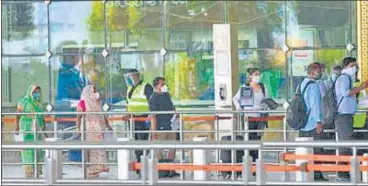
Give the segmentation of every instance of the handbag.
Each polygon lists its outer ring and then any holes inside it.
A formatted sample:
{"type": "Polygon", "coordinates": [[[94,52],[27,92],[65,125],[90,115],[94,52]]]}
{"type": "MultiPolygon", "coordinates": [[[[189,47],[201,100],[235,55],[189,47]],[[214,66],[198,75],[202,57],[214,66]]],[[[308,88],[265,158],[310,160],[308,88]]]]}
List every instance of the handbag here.
{"type": "Polygon", "coordinates": [[[104,141],[116,141],[117,139],[115,134],[114,131],[105,131],[104,134],[104,141]]]}

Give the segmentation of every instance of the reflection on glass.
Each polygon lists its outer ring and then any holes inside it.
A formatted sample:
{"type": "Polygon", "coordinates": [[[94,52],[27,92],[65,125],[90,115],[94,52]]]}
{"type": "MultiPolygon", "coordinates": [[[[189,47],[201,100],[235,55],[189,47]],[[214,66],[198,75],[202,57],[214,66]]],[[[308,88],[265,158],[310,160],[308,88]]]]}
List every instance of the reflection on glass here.
{"type": "Polygon", "coordinates": [[[265,86],[267,88],[268,94],[271,98],[281,99],[285,98],[284,91],[286,87],[285,85],[286,81],[285,70],[285,56],[283,51],[279,50],[239,50],[239,72],[240,84],[243,84],[247,82],[247,69],[251,67],[256,67],[260,69],[262,73],[261,77],[261,81],[265,86]]]}
{"type": "Polygon", "coordinates": [[[190,54],[186,52],[182,52],[180,53],[171,53],[166,56],[165,70],[165,74],[166,82],[169,88],[170,93],[175,100],[187,101],[192,100],[214,100],[214,76],[213,55],[205,52],[201,53],[196,53],[190,54]]]}
{"type": "Polygon", "coordinates": [[[194,52],[204,51],[212,49],[212,24],[219,24],[224,22],[224,6],[223,1],[185,1],[181,3],[172,1],[167,3],[167,21],[166,23],[169,30],[169,37],[166,41],[168,48],[174,50],[188,50],[194,52]]]}
{"type": "MultiPolygon", "coordinates": [[[[141,51],[144,50],[158,50],[162,48],[163,44],[162,36],[163,2],[161,1],[110,1],[106,3],[107,31],[107,43],[110,48],[133,48],[141,51]]],[[[95,17],[103,20],[103,15],[96,14],[95,17]]]]}
{"type": "Polygon", "coordinates": [[[287,2],[287,42],[289,46],[296,47],[307,47],[338,46],[344,46],[351,41],[351,37],[347,37],[350,35],[351,27],[350,19],[351,15],[350,5],[355,3],[352,1],[295,1],[291,2],[287,2]]]}
{"type": "Polygon", "coordinates": [[[80,99],[81,94],[83,87],[87,84],[97,83],[97,89],[103,93],[104,93],[105,83],[105,73],[104,66],[105,62],[104,58],[100,55],[96,55],[86,54],[84,55],[77,54],[73,55],[64,55],[54,56],[50,59],[52,74],[52,86],[54,87],[52,91],[52,100],[55,100],[55,105],[74,105],[76,101],[80,99]],[[97,72],[97,75],[92,74],[92,72],[97,72]]]}
{"type": "Polygon", "coordinates": [[[41,54],[47,52],[47,27],[46,6],[44,2],[29,2],[3,1],[1,5],[2,9],[2,45],[3,49],[2,50],[3,54],[41,54]]]}
{"type": "Polygon", "coordinates": [[[69,1],[67,2],[54,2],[50,4],[50,33],[51,51],[54,53],[70,52],[68,50],[71,48],[90,48],[91,51],[96,47],[104,47],[104,33],[103,29],[104,25],[103,14],[103,2],[99,1],[69,1]]]}
{"type": "Polygon", "coordinates": [[[127,87],[124,80],[124,74],[128,72],[128,70],[132,69],[136,69],[140,72],[140,76],[142,80],[148,83],[152,84],[153,79],[158,76],[163,76],[163,65],[161,57],[159,53],[144,54],[138,53],[114,53],[108,58],[107,67],[108,71],[106,80],[107,78],[106,86],[109,93],[106,101],[113,104],[120,104],[119,102],[125,99],[126,95],[127,87]]]}
{"type": "Polygon", "coordinates": [[[28,87],[32,84],[37,84],[41,87],[43,95],[42,97],[44,102],[48,104],[49,92],[48,73],[48,69],[47,60],[42,57],[14,57],[10,58],[4,57],[2,59],[2,72],[9,76],[5,78],[8,80],[8,83],[2,85],[2,89],[9,91],[8,97],[4,99],[4,101],[15,104],[23,97],[28,87]]]}
{"type": "Polygon", "coordinates": [[[284,12],[285,2],[269,1],[270,2],[262,1],[229,1],[229,18],[230,22],[238,26],[238,34],[239,48],[281,48],[285,42],[284,25],[284,12]]]}
{"type": "Polygon", "coordinates": [[[297,86],[304,77],[308,75],[306,70],[308,65],[313,62],[318,62],[322,63],[326,65],[326,73],[328,77],[330,74],[334,65],[341,65],[342,59],[348,55],[347,50],[343,49],[321,49],[319,50],[296,50],[289,52],[289,58],[288,60],[291,65],[291,71],[290,82],[292,82],[292,89],[290,89],[291,92],[295,91],[297,86]]]}

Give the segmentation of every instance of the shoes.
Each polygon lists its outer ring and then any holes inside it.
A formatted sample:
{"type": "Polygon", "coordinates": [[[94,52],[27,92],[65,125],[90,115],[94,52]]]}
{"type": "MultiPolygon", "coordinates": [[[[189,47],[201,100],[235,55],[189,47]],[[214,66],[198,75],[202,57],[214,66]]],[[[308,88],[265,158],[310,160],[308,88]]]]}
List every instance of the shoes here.
{"type": "Polygon", "coordinates": [[[316,177],[315,176],[314,181],[322,181],[320,182],[326,181],[330,181],[322,176],[320,177],[316,177]]]}
{"type": "Polygon", "coordinates": [[[351,181],[349,177],[338,177],[337,176],[336,181],[343,182],[350,182],[351,181]]]}
{"type": "Polygon", "coordinates": [[[180,176],[180,174],[175,172],[176,171],[170,171],[169,175],[167,176],[172,178],[173,177],[180,176]]]}

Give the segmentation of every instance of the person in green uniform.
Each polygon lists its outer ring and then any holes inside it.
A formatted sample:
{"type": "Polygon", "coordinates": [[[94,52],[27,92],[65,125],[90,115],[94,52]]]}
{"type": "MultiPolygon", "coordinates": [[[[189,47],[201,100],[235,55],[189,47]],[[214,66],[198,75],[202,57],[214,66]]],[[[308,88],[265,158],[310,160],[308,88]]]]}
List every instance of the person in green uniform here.
{"type": "MultiPolygon", "coordinates": [[[[44,130],[45,126],[44,115],[17,115],[16,120],[16,126],[15,131],[16,133],[20,132],[23,136],[23,141],[27,142],[36,141],[44,140],[44,136],[40,133],[34,134],[35,126],[37,131],[44,130]]],[[[28,89],[24,97],[19,102],[17,106],[17,111],[25,113],[44,112],[45,109],[42,103],[42,99],[41,88],[37,85],[31,85],[28,89]]],[[[21,153],[22,164],[23,163],[28,165],[23,166],[25,167],[25,173],[27,178],[30,178],[34,176],[35,169],[34,162],[36,153],[37,155],[37,162],[41,162],[43,160],[44,154],[41,150],[28,149],[24,149],[21,153]]],[[[38,175],[42,174],[42,169],[39,165],[37,172],[38,175]]]]}

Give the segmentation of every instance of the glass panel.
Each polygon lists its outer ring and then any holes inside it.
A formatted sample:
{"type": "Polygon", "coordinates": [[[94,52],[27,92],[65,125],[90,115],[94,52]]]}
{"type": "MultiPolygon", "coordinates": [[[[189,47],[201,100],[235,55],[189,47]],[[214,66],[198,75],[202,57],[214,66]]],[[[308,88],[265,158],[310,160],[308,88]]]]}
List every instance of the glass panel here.
{"type": "Polygon", "coordinates": [[[284,21],[285,21],[284,14],[285,2],[269,1],[271,2],[259,1],[229,1],[229,19],[231,23],[238,25],[238,34],[239,48],[282,48],[285,42],[285,38],[284,21]]]}
{"type": "Polygon", "coordinates": [[[191,54],[186,52],[181,52],[179,53],[170,53],[166,55],[165,72],[165,76],[169,89],[169,91],[172,96],[174,100],[186,101],[190,102],[192,100],[214,100],[214,75],[213,54],[208,52],[196,53],[191,54]]]}
{"type": "Polygon", "coordinates": [[[262,73],[261,76],[261,81],[265,86],[267,88],[268,94],[270,98],[279,99],[285,99],[286,82],[285,67],[285,53],[280,50],[239,50],[239,69],[240,83],[243,84],[246,82],[248,74],[246,72],[248,68],[252,67],[256,67],[260,69],[262,73]]]}
{"type": "Polygon", "coordinates": [[[308,65],[313,62],[317,61],[326,65],[327,66],[326,71],[326,75],[330,75],[332,67],[336,65],[340,65],[342,60],[348,53],[346,49],[320,49],[318,50],[296,50],[288,52],[288,61],[291,66],[291,74],[290,79],[292,89],[290,89],[291,93],[296,90],[297,86],[300,82],[307,74],[306,70],[308,65]]]}
{"type": "MultiPolygon", "coordinates": [[[[106,3],[107,30],[108,30],[107,36],[108,40],[107,43],[109,47],[116,48],[133,48],[141,51],[144,50],[160,50],[163,46],[163,37],[162,33],[163,28],[162,24],[163,16],[163,1],[110,1],[106,3]]],[[[98,15],[100,20],[101,18],[103,22],[103,15],[98,15]]]]}
{"type": "Polygon", "coordinates": [[[47,41],[47,21],[46,6],[44,2],[38,2],[34,3],[30,2],[3,1],[1,5],[2,9],[2,53],[5,54],[41,54],[46,52],[48,44],[47,41]]]}
{"type": "Polygon", "coordinates": [[[2,57],[2,69],[7,69],[8,73],[8,83],[2,85],[2,89],[6,89],[5,86],[9,85],[10,90],[8,90],[10,94],[6,96],[9,96],[6,100],[13,104],[15,104],[25,95],[27,90],[30,85],[35,84],[39,85],[42,90],[42,96],[44,103],[48,103],[49,95],[49,90],[48,62],[42,57],[2,57]]]}
{"type": "Polygon", "coordinates": [[[353,1],[296,1],[294,2],[287,2],[287,42],[289,46],[296,47],[313,47],[336,46],[346,46],[347,43],[351,42],[349,36],[351,31],[350,18],[352,14],[350,13],[352,5],[356,3],[353,1]]]}
{"type": "Polygon", "coordinates": [[[187,50],[195,52],[206,50],[212,50],[212,25],[222,23],[224,22],[224,5],[223,1],[167,1],[167,19],[168,37],[166,45],[169,49],[174,50],[187,50]]]}
{"type": "Polygon", "coordinates": [[[76,101],[80,99],[81,92],[83,88],[89,81],[88,76],[93,69],[100,73],[96,76],[92,78],[97,78],[97,88],[100,92],[102,97],[105,92],[105,73],[105,60],[102,55],[91,54],[79,55],[75,55],[57,55],[53,56],[50,60],[51,65],[52,81],[52,101],[56,106],[67,105],[73,105],[76,101]]]}
{"type": "Polygon", "coordinates": [[[103,3],[100,1],[75,1],[59,2],[55,1],[50,4],[50,25],[51,51],[54,53],[69,52],[68,50],[71,48],[89,48],[90,52],[93,52],[93,48],[98,47],[104,47],[103,10],[103,3]],[[102,16],[102,21],[99,16],[102,16]]]}
{"type": "Polygon", "coordinates": [[[123,104],[118,102],[125,100],[127,88],[124,79],[123,75],[128,72],[129,69],[136,69],[140,72],[140,76],[142,80],[148,83],[152,84],[153,79],[158,76],[163,76],[163,67],[162,58],[159,53],[113,53],[108,59],[108,69],[106,86],[109,93],[106,101],[112,104],[117,105],[123,104]]]}

